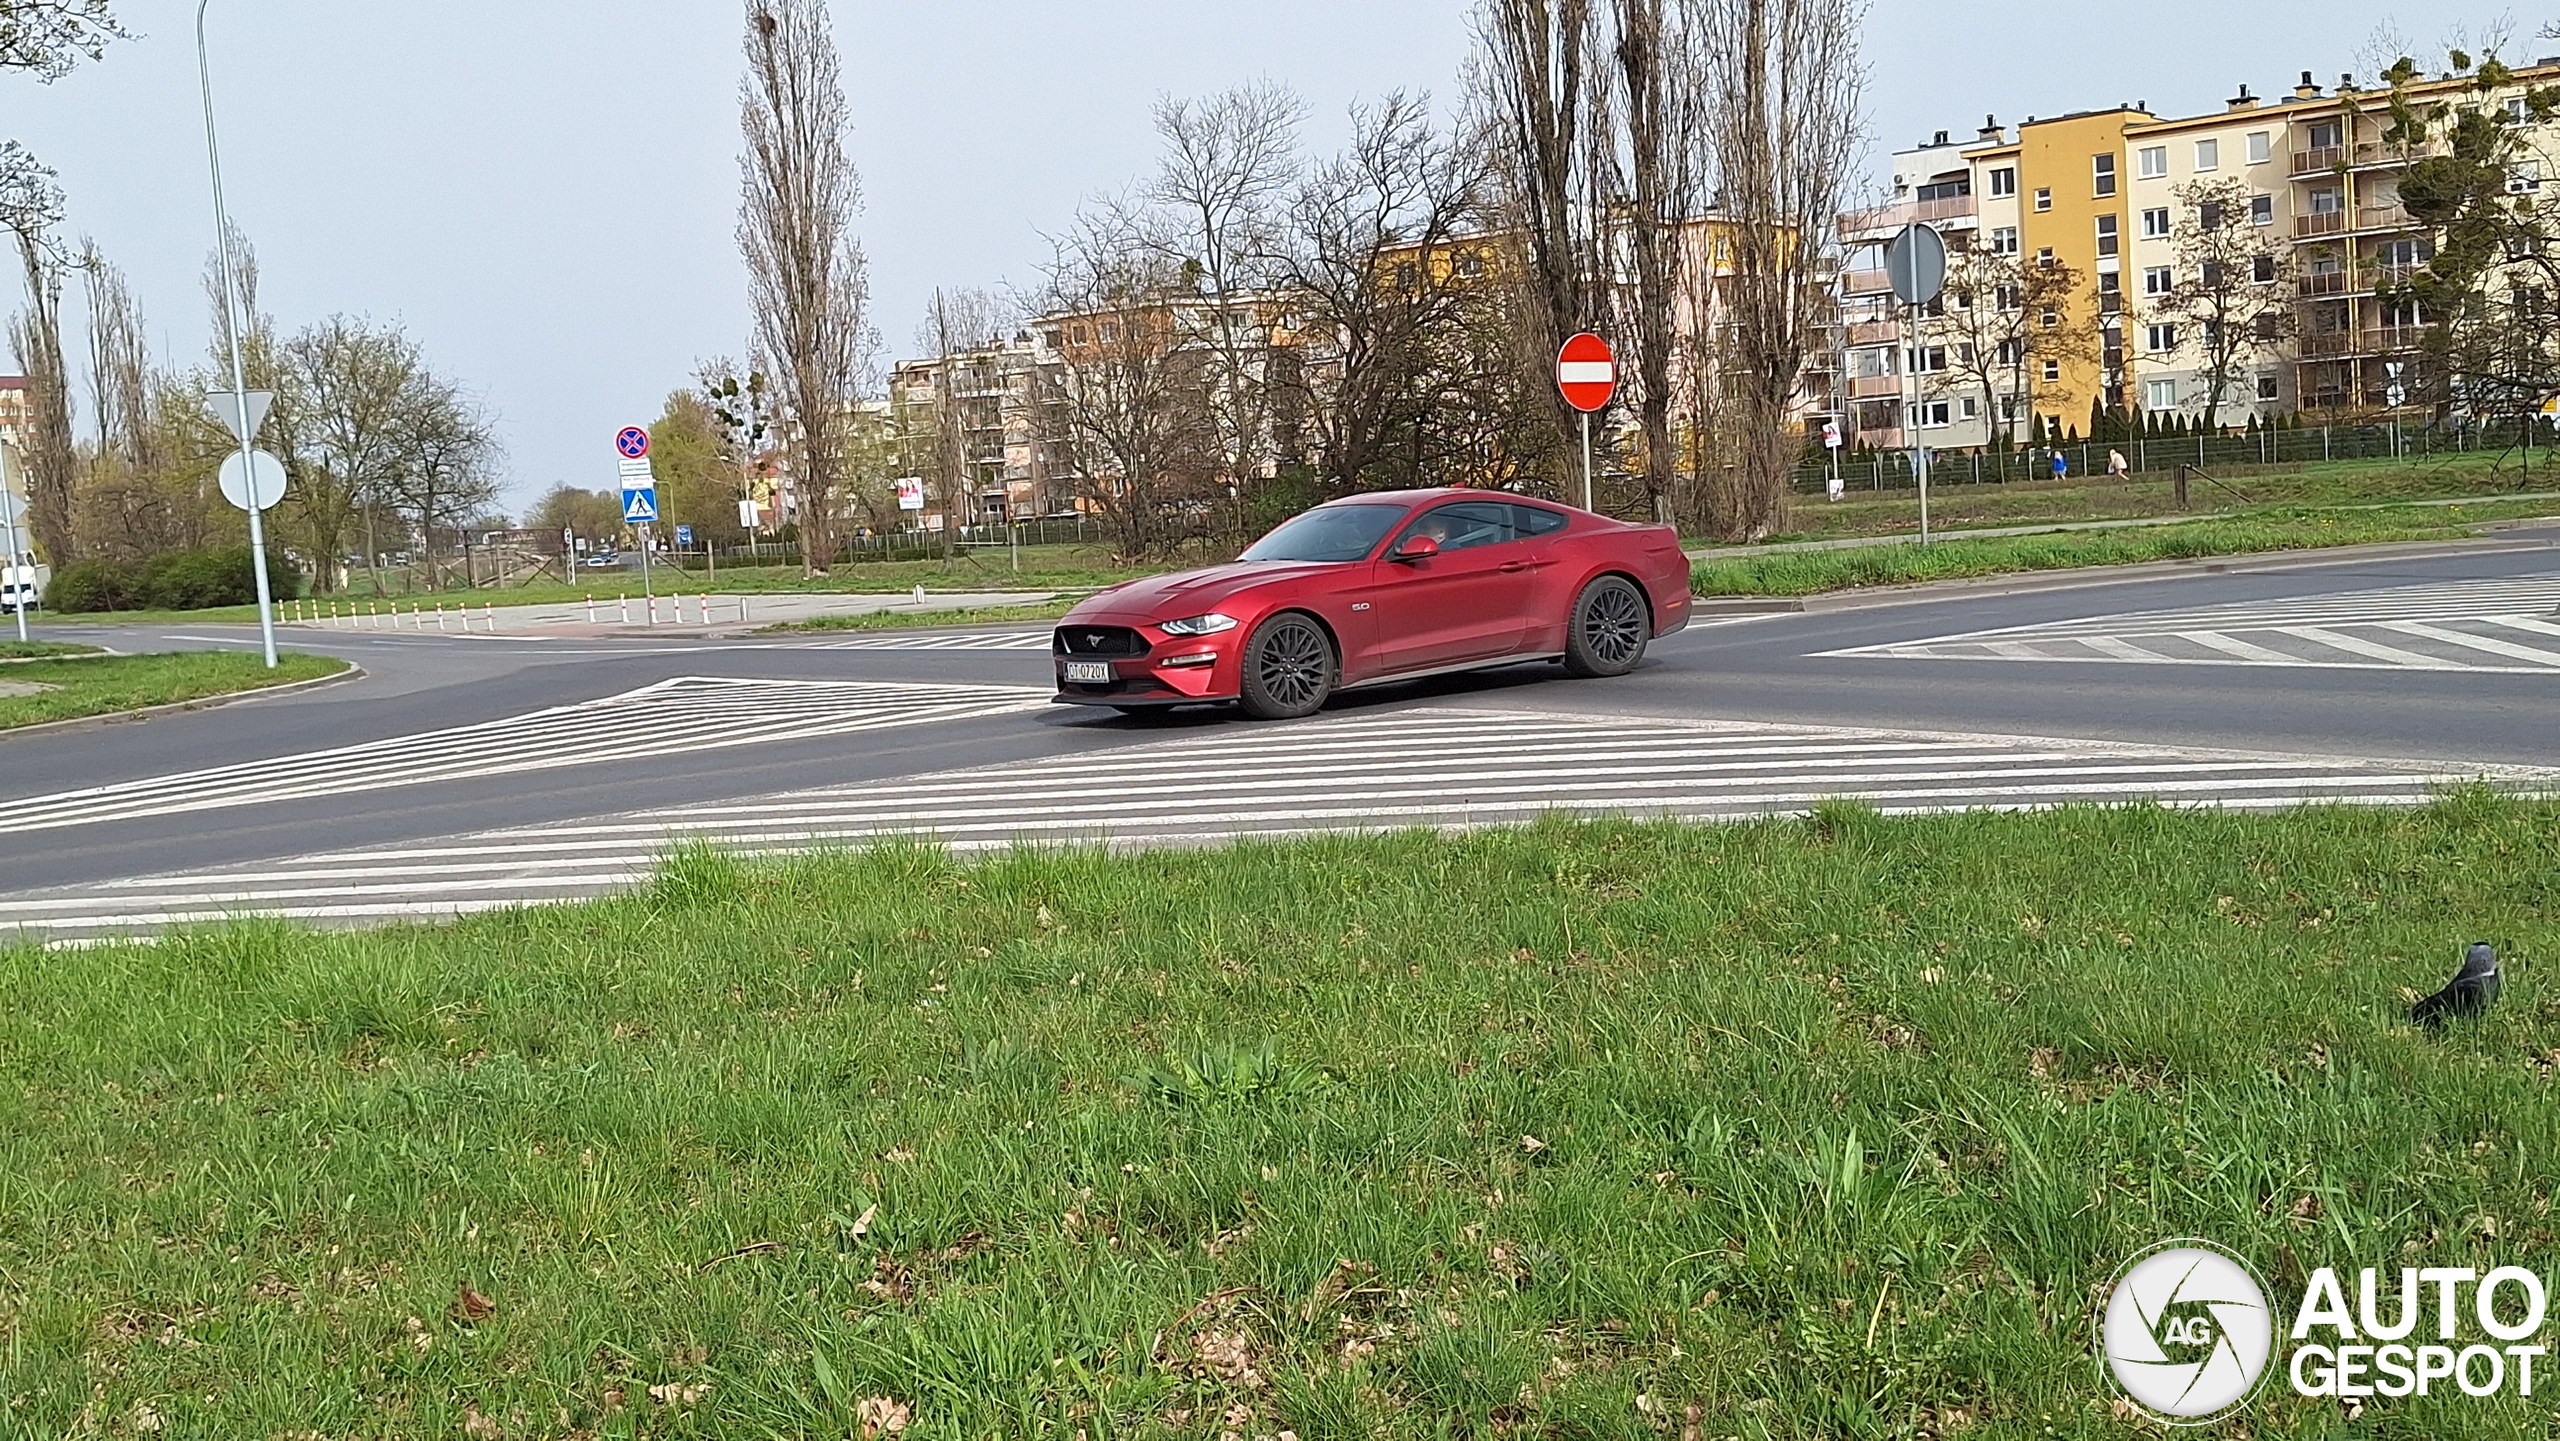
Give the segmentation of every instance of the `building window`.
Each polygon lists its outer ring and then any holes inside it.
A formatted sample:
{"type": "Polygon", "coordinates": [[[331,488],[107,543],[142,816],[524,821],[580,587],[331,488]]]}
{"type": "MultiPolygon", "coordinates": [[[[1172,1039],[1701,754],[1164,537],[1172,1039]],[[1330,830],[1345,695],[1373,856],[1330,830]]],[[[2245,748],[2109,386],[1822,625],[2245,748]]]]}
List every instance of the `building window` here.
{"type": "Polygon", "coordinates": [[[1930,374],[1942,372],[1947,368],[1947,352],[1945,346],[1924,346],[1915,348],[1913,370],[1919,374],[1930,374]]]}
{"type": "Polygon", "coordinates": [[[2051,268],[2055,262],[2054,250],[2050,247],[2041,247],[2037,254],[2037,264],[2042,268],[2051,268]]]}
{"type": "Polygon", "coordinates": [[[1119,327],[1115,322],[1101,322],[1099,329],[1099,339],[1102,344],[1112,344],[1117,342],[1119,338],[1119,327]]]}
{"type": "Polygon", "coordinates": [[[2096,217],[2096,237],[2097,255],[2103,258],[2117,255],[2119,251],[2119,217],[2111,214],[2096,217]]]}
{"type": "Polygon", "coordinates": [[[2271,372],[2259,374],[2256,378],[2256,398],[2262,402],[2273,402],[2280,399],[2280,386],[2279,377],[2271,372]]]}
{"type": "Polygon", "coordinates": [[[2019,232],[2017,227],[1994,227],[1990,233],[1990,250],[1992,254],[2013,255],[2019,252],[2019,232]]]}
{"type": "Polygon", "coordinates": [[[2272,225],[2274,221],[2273,195],[2267,194],[2252,196],[2250,213],[2251,223],[2259,226],[2272,225]]]}
{"type": "Polygon", "coordinates": [[[2530,108],[2526,97],[2518,96],[2505,100],[2505,110],[2508,121],[2512,124],[2522,125],[2530,122],[2530,108]]]}
{"type": "Polygon", "coordinates": [[[1920,429],[1945,428],[1950,424],[1950,405],[1945,400],[1921,404],[1917,408],[1920,429]]]}
{"type": "Polygon", "coordinates": [[[2336,213],[2343,209],[2343,192],[2337,187],[2314,188],[2310,193],[2310,209],[2315,214],[2329,214],[2336,213]]]}
{"type": "Polygon", "coordinates": [[[2342,144],[2343,133],[2341,121],[2326,120],[2312,123],[2309,127],[2309,144],[2313,150],[2337,148],[2342,144]]]}
{"type": "Polygon", "coordinates": [[[2059,381],[2059,361],[2048,359],[2042,363],[2040,375],[2043,382],[2048,383],[2055,383],[2059,381]]]}
{"type": "Polygon", "coordinates": [[[2178,406],[2176,381],[2163,379],[2145,382],[2145,407],[2156,412],[2173,410],[2178,406]]]}
{"type": "Polygon", "coordinates": [[[2272,151],[2270,132],[2251,132],[2246,138],[2246,150],[2248,162],[2252,164],[2266,163],[2271,159],[2272,151]]]}
{"type": "Polygon", "coordinates": [[[1995,350],[1995,365],[2014,368],[2024,361],[2024,346],[2023,341],[2015,337],[2000,340],[1995,350]]]}
{"type": "Polygon", "coordinates": [[[2172,268],[2164,266],[2145,268],[2143,272],[2143,294],[2152,297],[2164,296],[2172,293],[2174,286],[2172,268]]]}
{"type": "Polygon", "coordinates": [[[2155,355],[2174,351],[2177,347],[2177,325],[2169,323],[2155,323],[2146,327],[2146,351],[2155,355]]]}
{"type": "Polygon", "coordinates": [[[1949,180],[1925,184],[1918,188],[1917,198],[1922,202],[1951,199],[1972,195],[1971,179],[1969,173],[1949,180]]]}
{"type": "Polygon", "coordinates": [[[1976,397],[1966,397],[1961,402],[1961,417],[1966,420],[1972,420],[1979,417],[1979,403],[1976,397]]]}
{"type": "Polygon", "coordinates": [[[2253,258],[2252,267],[2252,280],[2259,284],[2271,284],[2276,280],[2277,260],[2273,254],[2261,254],[2253,258]]]}
{"type": "Polygon", "coordinates": [[[2541,187],[2540,164],[2538,160],[2518,161],[2510,167],[2506,187],[2507,193],[2515,195],[2537,194],[2541,187]]]}
{"type": "Polygon", "coordinates": [[[2218,169],[2218,139],[2198,139],[2194,144],[2194,169],[2198,171],[2209,171],[2218,169]]]}
{"type": "Polygon", "coordinates": [[[2093,157],[2093,195],[2098,198],[2113,197],[2117,192],[2117,157],[2113,154],[2101,154],[2093,157]]]}
{"type": "Polygon", "coordinates": [[[1482,252],[1474,250],[1462,251],[1457,257],[1454,269],[1457,276],[1462,279],[1479,279],[1484,273],[1484,261],[1482,252]]]}
{"type": "Polygon", "coordinates": [[[2003,313],[2015,313],[2022,308],[2022,286],[2011,284],[1996,285],[1994,295],[1996,308],[2003,313]]]}
{"type": "Polygon", "coordinates": [[[2039,320],[2044,327],[2051,328],[2059,325],[2059,313],[2057,307],[2047,306],[2041,309],[2039,320]]]}
{"type": "Polygon", "coordinates": [[[2251,328],[2252,338],[2261,343],[2272,342],[2280,338],[2280,320],[2277,314],[2268,311],[2254,317],[2251,328]]]}
{"type": "Polygon", "coordinates": [[[2140,212],[2142,236],[2147,239],[2167,238],[2170,234],[2171,226],[2169,208],[2146,208],[2140,212]]]}
{"type": "Polygon", "coordinates": [[[1988,176],[1989,194],[1993,197],[2014,197],[2017,192],[2017,173],[2015,167],[2002,167],[1990,171],[1988,176]]]}
{"type": "MultiPolygon", "coordinates": [[[[2168,171],[2166,146],[2154,146],[2140,149],[2137,153],[2137,173],[2139,178],[2157,178],[2166,176],[2168,171]]],[[[2102,194],[2111,192],[2102,190],[2102,194]]]]}
{"type": "Polygon", "coordinates": [[[2046,212],[2051,210],[2052,206],[2051,192],[2049,188],[2038,188],[2034,193],[2034,210],[2038,212],[2046,212]]]}
{"type": "Polygon", "coordinates": [[[2221,228],[2224,219],[2222,207],[2218,202],[2208,202],[2198,206],[2197,221],[2199,230],[2208,233],[2214,232],[2221,228]]]}

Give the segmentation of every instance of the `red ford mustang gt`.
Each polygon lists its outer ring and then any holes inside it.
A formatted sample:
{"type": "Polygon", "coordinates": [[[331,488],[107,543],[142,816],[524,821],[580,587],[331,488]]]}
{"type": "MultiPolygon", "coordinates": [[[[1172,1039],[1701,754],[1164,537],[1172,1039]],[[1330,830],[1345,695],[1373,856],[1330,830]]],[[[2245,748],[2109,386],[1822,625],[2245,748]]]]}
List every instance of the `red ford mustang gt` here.
{"type": "Polygon", "coordinates": [[[1127,583],[1089,597],[1065,616],[1052,641],[1061,701],[1137,711],[1178,704],[1234,701],[1256,719],[1283,719],[1312,714],[1338,689],[1538,659],[1560,660],[1575,676],[1619,675],[1635,668],[1651,639],[1679,630],[1689,621],[1690,569],[1672,528],[1628,524],[1560,505],[1481,490],[1436,489],[1368,494],[1329,503],[1292,518],[1226,565],[1127,583]]]}

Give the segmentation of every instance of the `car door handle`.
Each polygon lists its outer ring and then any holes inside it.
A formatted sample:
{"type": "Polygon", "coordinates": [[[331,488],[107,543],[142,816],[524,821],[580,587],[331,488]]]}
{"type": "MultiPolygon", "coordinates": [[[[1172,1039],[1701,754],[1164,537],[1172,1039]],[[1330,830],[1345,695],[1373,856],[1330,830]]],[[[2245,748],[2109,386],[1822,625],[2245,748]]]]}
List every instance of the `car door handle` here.
{"type": "Polygon", "coordinates": [[[1498,569],[1503,573],[1517,573],[1530,569],[1529,563],[1522,561],[1510,561],[1502,564],[1498,569]]]}

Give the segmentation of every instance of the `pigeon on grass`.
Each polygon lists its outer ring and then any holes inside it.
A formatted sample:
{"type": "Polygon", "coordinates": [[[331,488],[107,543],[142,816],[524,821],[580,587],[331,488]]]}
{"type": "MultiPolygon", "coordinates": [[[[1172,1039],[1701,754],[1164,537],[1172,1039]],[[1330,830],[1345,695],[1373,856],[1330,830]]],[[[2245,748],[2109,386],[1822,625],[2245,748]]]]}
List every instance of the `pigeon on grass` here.
{"type": "Polygon", "coordinates": [[[2491,945],[2476,941],[2467,948],[2465,959],[2457,975],[2439,991],[2417,1002],[2409,1014],[2413,1023],[2440,1029],[2447,1020],[2477,1016],[2499,997],[2501,986],[2498,960],[2491,945]]]}

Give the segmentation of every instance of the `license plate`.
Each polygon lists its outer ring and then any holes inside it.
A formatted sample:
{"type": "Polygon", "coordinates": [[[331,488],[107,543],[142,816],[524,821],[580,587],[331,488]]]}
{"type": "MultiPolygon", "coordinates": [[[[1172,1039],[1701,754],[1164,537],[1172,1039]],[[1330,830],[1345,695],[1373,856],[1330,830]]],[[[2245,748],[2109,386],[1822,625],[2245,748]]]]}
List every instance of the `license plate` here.
{"type": "Polygon", "coordinates": [[[1069,661],[1065,663],[1065,680],[1075,683],[1109,683],[1114,679],[1113,666],[1108,662],[1069,661]]]}

